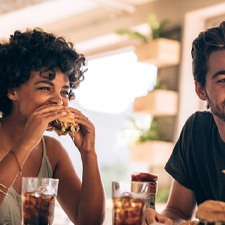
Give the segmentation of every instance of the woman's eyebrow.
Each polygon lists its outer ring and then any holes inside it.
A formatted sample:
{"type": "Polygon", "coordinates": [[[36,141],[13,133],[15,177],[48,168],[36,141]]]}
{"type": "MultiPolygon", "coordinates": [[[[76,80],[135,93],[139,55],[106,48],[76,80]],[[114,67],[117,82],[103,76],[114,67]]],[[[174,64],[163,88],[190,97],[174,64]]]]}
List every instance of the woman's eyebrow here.
{"type": "Polygon", "coordinates": [[[41,81],[37,81],[33,84],[35,85],[40,84],[44,84],[42,83],[47,84],[53,86],[55,85],[51,82],[47,80],[39,80],[41,81]]]}
{"type": "Polygon", "coordinates": [[[61,88],[70,89],[70,86],[69,85],[65,85],[61,88]]]}
{"type": "MultiPolygon", "coordinates": [[[[53,86],[54,86],[53,82],[46,80],[41,80],[36,82],[35,81],[34,85],[40,84],[44,84],[42,83],[47,84],[53,86]]],[[[65,85],[61,88],[70,89],[70,86],[69,85],[65,85]]]]}

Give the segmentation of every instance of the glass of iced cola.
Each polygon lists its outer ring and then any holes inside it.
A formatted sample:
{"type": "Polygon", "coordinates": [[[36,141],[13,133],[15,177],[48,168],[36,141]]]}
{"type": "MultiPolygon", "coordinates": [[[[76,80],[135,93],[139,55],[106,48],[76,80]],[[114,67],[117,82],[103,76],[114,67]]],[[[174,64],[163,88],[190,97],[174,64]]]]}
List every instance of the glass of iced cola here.
{"type": "MultiPolygon", "coordinates": [[[[144,214],[143,216],[146,203],[147,195],[146,188],[141,188],[140,187],[139,192],[132,192],[131,189],[131,183],[113,181],[112,184],[112,191],[113,209],[113,213],[112,217],[113,225],[141,225],[143,224],[144,214]]],[[[148,185],[145,183],[143,183],[143,186],[148,185]]]]}
{"type": "Polygon", "coordinates": [[[53,222],[54,215],[55,201],[57,193],[59,179],[47,178],[27,177],[23,177],[22,180],[22,225],[51,225],[53,222]]]}

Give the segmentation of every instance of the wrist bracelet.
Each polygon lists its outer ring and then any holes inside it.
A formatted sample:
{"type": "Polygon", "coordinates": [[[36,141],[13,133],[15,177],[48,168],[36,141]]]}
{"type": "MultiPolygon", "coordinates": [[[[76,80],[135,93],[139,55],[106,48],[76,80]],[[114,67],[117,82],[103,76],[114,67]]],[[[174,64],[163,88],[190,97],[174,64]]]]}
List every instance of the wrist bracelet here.
{"type": "Polygon", "coordinates": [[[7,192],[4,191],[0,189],[0,193],[2,193],[4,195],[8,195],[8,193],[7,193],[9,190],[9,188],[8,188],[4,185],[1,183],[0,182],[0,187],[4,189],[6,189],[7,192]]]}

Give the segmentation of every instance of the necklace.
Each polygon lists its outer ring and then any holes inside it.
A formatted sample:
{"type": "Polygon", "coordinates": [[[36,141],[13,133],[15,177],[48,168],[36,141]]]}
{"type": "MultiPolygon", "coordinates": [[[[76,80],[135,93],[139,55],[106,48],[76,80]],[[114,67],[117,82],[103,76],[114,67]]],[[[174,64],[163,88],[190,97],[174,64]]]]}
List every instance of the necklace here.
{"type": "Polygon", "coordinates": [[[6,146],[4,142],[3,134],[1,122],[0,123],[0,127],[1,137],[3,145],[4,150],[8,152],[6,146]]]}
{"type": "Polygon", "coordinates": [[[19,174],[22,179],[22,168],[15,153],[15,152],[7,150],[6,146],[4,142],[3,134],[1,122],[0,123],[0,129],[2,141],[4,150],[7,152],[8,155],[9,153],[12,154],[15,159],[19,169],[19,174]]]}

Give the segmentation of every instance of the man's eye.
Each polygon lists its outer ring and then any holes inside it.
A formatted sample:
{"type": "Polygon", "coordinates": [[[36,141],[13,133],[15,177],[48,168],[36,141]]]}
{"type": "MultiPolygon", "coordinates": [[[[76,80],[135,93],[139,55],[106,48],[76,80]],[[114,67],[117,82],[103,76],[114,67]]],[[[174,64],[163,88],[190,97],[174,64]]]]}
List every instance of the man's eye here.
{"type": "Polygon", "coordinates": [[[225,78],[223,79],[221,79],[216,82],[220,83],[225,83],[225,78]]]}

